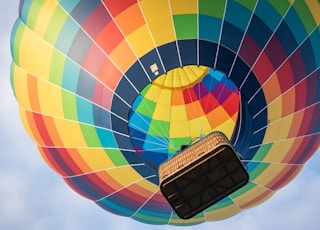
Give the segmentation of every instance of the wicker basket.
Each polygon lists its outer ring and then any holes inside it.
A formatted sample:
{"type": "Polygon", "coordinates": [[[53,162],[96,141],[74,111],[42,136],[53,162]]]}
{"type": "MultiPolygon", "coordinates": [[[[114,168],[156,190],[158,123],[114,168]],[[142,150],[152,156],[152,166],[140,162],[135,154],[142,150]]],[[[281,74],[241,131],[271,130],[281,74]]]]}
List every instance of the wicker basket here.
{"type": "Polygon", "coordinates": [[[180,218],[188,219],[220,200],[247,183],[249,178],[248,174],[228,139],[222,132],[214,132],[178,153],[173,157],[160,165],[159,168],[160,188],[162,193],[180,218]]]}

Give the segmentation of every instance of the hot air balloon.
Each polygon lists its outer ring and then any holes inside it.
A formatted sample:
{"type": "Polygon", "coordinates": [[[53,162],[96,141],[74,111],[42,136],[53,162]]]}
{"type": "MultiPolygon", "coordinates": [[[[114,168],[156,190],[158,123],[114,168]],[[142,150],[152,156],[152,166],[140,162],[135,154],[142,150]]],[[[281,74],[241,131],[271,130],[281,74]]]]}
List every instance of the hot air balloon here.
{"type": "Polygon", "coordinates": [[[36,144],[43,159],[75,191],[109,212],[149,224],[192,225],[226,218],[262,203],[293,179],[319,147],[320,81],[320,6],[317,0],[294,1],[196,0],[103,0],[33,0],[20,0],[19,16],[12,30],[11,45],[12,56],[11,79],[13,90],[19,104],[21,120],[26,130],[36,144]],[[178,217],[160,191],[158,168],[165,161],[172,158],[182,146],[189,144],[213,131],[223,132],[233,145],[249,175],[249,180],[247,184],[190,219],[185,220],[178,217]]]}

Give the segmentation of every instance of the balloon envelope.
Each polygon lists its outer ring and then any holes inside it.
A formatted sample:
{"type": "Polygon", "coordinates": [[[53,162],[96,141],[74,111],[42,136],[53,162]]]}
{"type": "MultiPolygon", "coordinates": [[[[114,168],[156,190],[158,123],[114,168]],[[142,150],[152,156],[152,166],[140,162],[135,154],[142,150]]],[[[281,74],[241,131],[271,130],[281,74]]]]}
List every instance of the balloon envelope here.
{"type": "Polygon", "coordinates": [[[294,1],[274,1],[152,0],[102,0],[20,1],[19,16],[13,29],[11,41],[13,61],[11,75],[12,87],[20,107],[21,118],[26,130],[36,143],[43,158],[51,168],[61,175],[69,186],[107,211],[143,222],[153,224],[189,225],[226,218],[262,203],[295,177],[319,146],[320,76],[320,8],[318,0],[294,1]],[[189,220],[182,220],[176,215],[159,190],[158,165],[170,158],[183,146],[215,130],[224,132],[231,141],[240,155],[250,177],[248,184],[189,220]]]}

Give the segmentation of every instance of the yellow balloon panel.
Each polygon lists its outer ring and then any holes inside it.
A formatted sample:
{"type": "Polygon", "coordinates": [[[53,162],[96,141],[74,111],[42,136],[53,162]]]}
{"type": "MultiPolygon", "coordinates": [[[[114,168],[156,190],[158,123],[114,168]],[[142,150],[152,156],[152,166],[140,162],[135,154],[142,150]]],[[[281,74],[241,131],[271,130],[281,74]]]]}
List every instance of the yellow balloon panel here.
{"type": "Polygon", "coordinates": [[[167,1],[140,0],[139,0],[139,4],[144,14],[145,19],[151,32],[153,39],[158,47],[159,46],[175,40],[175,37],[170,10],[169,2],[167,1]]]}

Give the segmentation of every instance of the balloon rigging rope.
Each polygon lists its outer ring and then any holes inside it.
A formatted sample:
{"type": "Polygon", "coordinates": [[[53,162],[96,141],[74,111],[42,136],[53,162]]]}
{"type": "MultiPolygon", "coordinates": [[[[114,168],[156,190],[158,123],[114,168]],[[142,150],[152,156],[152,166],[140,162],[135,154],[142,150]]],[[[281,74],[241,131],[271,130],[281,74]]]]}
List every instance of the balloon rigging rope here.
{"type": "MultiPolygon", "coordinates": [[[[218,56],[220,46],[221,42],[223,27],[224,23],[222,23],[221,22],[221,26],[219,35],[219,39],[216,53],[215,58],[214,65],[213,63],[214,69],[216,69],[216,67],[218,56]]],[[[222,22],[224,22],[225,16],[226,14],[226,10],[228,2],[227,0],[225,4],[224,12],[222,20],[222,22]]]]}
{"type": "Polygon", "coordinates": [[[155,190],[142,205],[130,216],[133,217],[148,203],[158,192],[159,194],[160,189],[159,188],[155,190]]]}
{"type": "Polygon", "coordinates": [[[296,163],[279,162],[273,161],[256,160],[241,160],[241,162],[246,163],[257,163],[266,164],[281,165],[299,166],[303,165],[303,163],[298,164],[296,163]]]}
{"type": "MultiPolygon", "coordinates": [[[[176,33],[175,29],[172,31],[174,31],[175,41],[178,55],[179,63],[182,68],[182,63],[181,59],[179,46],[176,33]]],[[[175,28],[174,22],[173,20],[172,7],[170,1],[171,0],[166,0],[168,1],[169,9],[171,17],[172,21],[171,19],[172,27],[175,28]]]]}
{"type": "MultiPolygon", "coordinates": [[[[151,178],[155,177],[157,175],[152,175],[150,176],[142,177],[138,180],[134,181],[129,184],[124,186],[117,190],[116,190],[105,196],[96,200],[95,201],[95,202],[99,202],[103,200],[108,198],[108,197],[112,196],[117,193],[120,192],[125,189],[142,181],[146,181],[151,178]]],[[[159,190],[158,188],[156,191],[156,192],[153,193],[153,195],[148,198],[148,199],[144,204],[152,198],[154,194],[156,194],[159,190]]]]}
{"type": "Polygon", "coordinates": [[[277,26],[273,31],[265,45],[261,50],[261,51],[255,60],[251,67],[251,69],[246,76],[240,85],[239,89],[241,90],[242,88],[249,76],[252,71],[252,70],[260,58],[262,54],[263,54],[265,50],[268,46],[270,42],[273,37],[284,20],[286,16],[290,10],[293,4],[291,4],[288,8],[286,12],[283,16],[279,22],[277,26]]]}
{"type": "MultiPolygon", "coordinates": [[[[314,133],[308,134],[296,136],[289,138],[282,139],[278,139],[276,140],[263,143],[257,145],[253,145],[248,148],[251,149],[263,146],[264,145],[266,145],[274,143],[278,143],[292,140],[300,138],[310,137],[315,136],[320,134],[320,132],[316,132],[314,133]]],[[[320,101],[316,103],[314,104],[319,104],[320,102],[320,101]]]]}
{"type": "MultiPolygon", "coordinates": [[[[261,89],[262,90],[265,85],[272,77],[272,76],[276,76],[275,75],[280,68],[295,54],[295,52],[299,50],[300,48],[314,32],[317,32],[318,27],[316,26],[310,34],[308,34],[298,46],[292,51],[290,55],[287,55],[285,60],[283,60],[283,61],[271,75],[270,73],[270,75],[262,85],[260,85],[260,87],[253,95],[248,101],[249,104],[258,93],[261,89]]],[[[299,83],[300,82],[296,83],[295,84],[294,86],[299,83]]],[[[284,94],[286,91],[282,93],[284,94]]],[[[317,70],[319,68],[318,66],[317,70]]],[[[287,92],[289,90],[288,88],[287,92]]],[[[279,96],[281,96],[280,94],[279,96]]],[[[310,74],[309,75],[310,77],[310,74]]]]}
{"type": "MultiPolygon", "coordinates": [[[[65,179],[75,178],[78,177],[85,176],[102,172],[110,171],[115,170],[120,168],[133,167],[137,167],[146,165],[143,163],[139,163],[141,164],[134,164],[120,165],[115,167],[105,168],[97,170],[94,170],[92,171],[79,174],[65,176],[61,176],[65,179]]],[[[147,177],[149,178],[154,177],[154,175],[150,176],[147,177]]],[[[135,182],[133,182],[132,184],[137,183],[135,182]]],[[[137,182],[141,180],[143,179],[141,179],[137,181],[137,182]]]]}
{"type": "MultiPolygon", "coordinates": [[[[299,110],[295,111],[280,118],[270,121],[269,122],[267,125],[255,131],[254,130],[254,134],[255,134],[261,131],[266,129],[271,125],[281,121],[281,120],[286,119],[294,115],[304,111],[312,107],[314,107],[320,103],[320,101],[318,101],[305,107],[299,110]]],[[[256,117],[255,115],[254,118],[256,117]]]]}
{"type": "Polygon", "coordinates": [[[247,33],[249,27],[251,23],[253,17],[255,13],[256,8],[258,4],[258,1],[256,1],[256,3],[253,10],[252,10],[250,18],[247,24],[246,28],[244,32],[240,43],[238,47],[237,52],[234,59],[229,71],[228,75],[227,76],[227,77],[231,76],[231,74],[233,70],[235,63],[239,54],[239,52],[242,46],[245,36],[247,33]]]}

